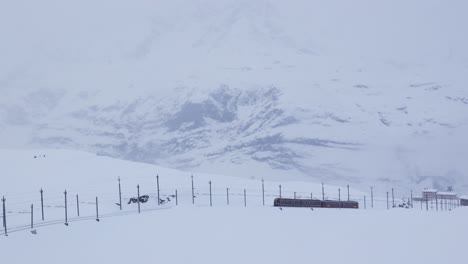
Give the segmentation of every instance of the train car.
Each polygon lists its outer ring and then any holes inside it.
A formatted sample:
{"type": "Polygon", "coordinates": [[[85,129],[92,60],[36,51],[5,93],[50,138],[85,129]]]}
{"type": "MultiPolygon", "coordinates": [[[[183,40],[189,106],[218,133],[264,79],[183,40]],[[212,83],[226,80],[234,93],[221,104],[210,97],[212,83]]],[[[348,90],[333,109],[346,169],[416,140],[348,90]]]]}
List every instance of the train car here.
{"type": "Polygon", "coordinates": [[[341,204],[341,208],[347,208],[358,209],[359,207],[359,203],[355,201],[342,201],[341,204]]]}
{"type": "Polygon", "coordinates": [[[274,206],[277,207],[311,207],[320,208],[321,206],[321,202],[320,200],[310,199],[300,199],[280,198],[276,198],[274,201],[274,206]]]}
{"type": "Polygon", "coordinates": [[[324,201],[313,199],[301,199],[281,198],[276,198],[274,201],[274,207],[296,207],[319,208],[352,208],[356,209],[360,207],[357,201],[342,201],[328,200],[324,201]]]}
{"type": "Polygon", "coordinates": [[[327,201],[322,201],[322,208],[345,208],[358,209],[359,207],[359,206],[358,202],[354,201],[343,201],[329,200],[325,200],[327,201]]]}

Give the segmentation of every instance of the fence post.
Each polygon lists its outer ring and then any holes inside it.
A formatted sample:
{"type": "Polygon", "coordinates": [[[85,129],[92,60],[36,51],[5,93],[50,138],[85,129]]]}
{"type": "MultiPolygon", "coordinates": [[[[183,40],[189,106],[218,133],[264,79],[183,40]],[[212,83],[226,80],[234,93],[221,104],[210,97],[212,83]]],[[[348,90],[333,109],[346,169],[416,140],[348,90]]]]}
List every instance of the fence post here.
{"type": "Polygon", "coordinates": [[[227,201],[227,205],[229,205],[229,188],[226,188],[226,193],[227,197],[226,195],[227,201]]]}
{"type": "Polygon", "coordinates": [[[7,229],[6,212],[6,206],[5,204],[6,200],[4,196],[3,196],[2,200],[3,210],[3,222],[4,232],[5,236],[8,236],[7,229]]]}
{"type": "Polygon", "coordinates": [[[159,206],[160,204],[160,195],[159,180],[159,175],[156,176],[157,182],[157,200],[159,206]]]}
{"type": "Polygon", "coordinates": [[[194,186],[193,177],[193,173],[191,176],[191,180],[192,194],[192,204],[194,204],[194,197],[195,199],[194,190],[194,186]]]}
{"type": "Polygon", "coordinates": [[[34,218],[33,213],[34,215],[33,211],[34,213],[33,208],[33,204],[31,204],[31,229],[35,228],[34,227],[34,223],[33,225],[34,219],[33,221],[34,218]]]}
{"type": "Polygon", "coordinates": [[[374,206],[373,195],[373,188],[371,185],[371,208],[375,207],[374,206]]]}
{"type": "Polygon", "coordinates": [[[387,211],[389,208],[389,193],[387,190],[387,211]]]}
{"type": "Polygon", "coordinates": [[[264,184],[264,180],[262,177],[262,192],[263,206],[265,206],[265,199],[264,184]]]}
{"type": "Polygon", "coordinates": [[[244,206],[246,207],[247,206],[246,197],[246,189],[244,189],[244,206]]]}
{"type": "Polygon", "coordinates": [[[77,212],[78,218],[80,216],[79,203],[79,197],[77,193],[76,198],[77,208],[77,212]]]}
{"type": "Polygon", "coordinates": [[[68,219],[67,204],[67,192],[65,189],[64,193],[65,201],[65,225],[68,226],[68,219]]]}
{"type": "Polygon", "coordinates": [[[99,222],[100,221],[99,218],[99,210],[98,207],[99,209],[98,204],[98,198],[96,195],[96,221],[99,222]]]}
{"type": "Polygon", "coordinates": [[[139,215],[140,213],[140,198],[139,200],[140,196],[140,187],[138,183],[137,188],[137,196],[138,210],[139,215]]]}
{"type": "Polygon", "coordinates": [[[176,206],[178,205],[178,193],[176,188],[175,192],[176,206]]]}
{"type": "Polygon", "coordinates": [[[44,221],[44,211],[43,196],[43,191],[42,187],[40,191],[41,197],[41,207],[42,217],[42,221],[44,221]]]}
{"type": "Polygon", "coordinates": [[[210,202],[210,207],[212,207],[212,190],[211,185],[212,183],[210,179],[209,184],[209,188],[210,202]]]}
{"type": "Polygon", "coordinates": [[[121,188],[121,181],[120,177],[118,177],[118,181],[119,193],[119,207],[121,211],[122,209],[122,203],[121,188]]]}
{"type": "Polygon", "coordinates": [[[350,196],[349,187],[349,183],[347,186],[347,200],[350,201],[350,196]]]}

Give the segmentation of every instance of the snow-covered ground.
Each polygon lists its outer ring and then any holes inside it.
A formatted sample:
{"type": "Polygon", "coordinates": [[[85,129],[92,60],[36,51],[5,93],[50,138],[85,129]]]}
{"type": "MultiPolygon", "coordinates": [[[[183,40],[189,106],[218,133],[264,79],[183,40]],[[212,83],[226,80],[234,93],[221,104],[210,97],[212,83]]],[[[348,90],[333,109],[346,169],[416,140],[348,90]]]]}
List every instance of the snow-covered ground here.
{"type": "MultiPolygon", "coordinates": [[[[194,173],[196,204],[192,206],[190,173],[144,164],[118,160],[87,153],[58,150],[0,150],[1,181],[0,194],[6,196],[9,236],[0,236],[0,258],[7,263],[129,263],[153,262],[174,263],[295,263],[315,262],[336,263],[464,263],[467,259],[463,250],[468,231],[466,224],[468,208],[460,208],[450,211],[424,211],[417,206],[413,209],[385,209],[384,192],[377,185],[375,209],[363,209],[355,210],[273,208],[272,199],[278,195],[278,185],[282,184],[282,195],[292,197],[295,190],[297,196],[307,197],[312,191],[317,198],[321,196],[321,184],[305,182],[265,182],[266,206],[262,205],[261,178],[247,179],[194,173]],[[150,194],[150,200],[142,206],[142,214],[137,214],[137,205],[127,205],[128,198],[136,195],[136,184],[141,186],[141,194],[150,194]],[[161,198],[166,198],[178,190],[178,206],[173,200],[159,207],[156,202],[156,174],[160,175],[161,198]],[[63,191],[67,187],[69,227],[64,225],[63,191]],[[118,200],[117,177],[122,177],[123,212],[115,204],[118,200]],[[36,235],[29,233],[30,203],[35,205],[34,218],[36,235]],[[45,206],[45,222],[41,221],[39,188],[44,188],[45,206]],[[209,207],[208,180],[213,180],[213,207],[209,207]],[[99,196],[100,222],[95,221],[95,196],[99,196]],[[75,196],[80,193],[80,217],[77,217],[75,196]],[[230,206],[226,205],[226,187],[230,187],[230,206]],[[247,207],[244,207],[243,188],[247,189],[247,207]]],[[[337,197],[337,188],[341,188],[343,198],[346,186],[326,186],[326,197],[337,197]]],[[[352,200],[368,195],[367,191],[351,189],[352,200]]],[[[397,202],[405,195],[397,192],[397,202]]]]}

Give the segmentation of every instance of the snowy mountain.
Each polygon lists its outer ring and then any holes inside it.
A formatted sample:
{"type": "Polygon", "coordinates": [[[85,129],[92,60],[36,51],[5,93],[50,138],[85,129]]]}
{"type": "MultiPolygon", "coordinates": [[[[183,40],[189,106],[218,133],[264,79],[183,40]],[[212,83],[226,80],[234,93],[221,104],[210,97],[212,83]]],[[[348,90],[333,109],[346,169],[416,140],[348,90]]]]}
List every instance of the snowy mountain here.
{"type": "Polygon", "coordinates": [[[468,90],[466,86],[468,79],[468,40],[464,33],[466,1],[394,1],[382,3],[368,0],[348,1],[205,0],[185,1],[83,1],[71,4],[48,0],[24,4],[20,1],[0,4],[0,91],[0,147],[51,147],[83,150],[124,159],[147,162],[175,168],[246,177],[263,177],[273,179],[305,179],[339,184],[349,182],[366,188],[371,185],[444,188],[452,184],[457,189],[468,190],[466,158],[468,154],[468,90]]]}

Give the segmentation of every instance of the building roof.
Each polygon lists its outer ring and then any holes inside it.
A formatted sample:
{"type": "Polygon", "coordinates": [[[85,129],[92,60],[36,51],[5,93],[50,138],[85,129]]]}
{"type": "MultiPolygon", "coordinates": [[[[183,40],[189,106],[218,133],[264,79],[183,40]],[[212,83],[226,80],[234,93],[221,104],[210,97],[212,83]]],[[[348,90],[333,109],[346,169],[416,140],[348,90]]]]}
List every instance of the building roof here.
{"type": "Polygon", "coordinates": [[[456,196],[457,194],[453,192],[438,192],[437,195],[441,195],[452,196],[456,196]]]}
{"type": "Polygon", "coordinates": [[[438,190],[434,189],[427,189],[423,190],[423,192],[438,192],[438,190]]]}
{"type": "Polygon", "coordinates": [[[461,197],[460,195],[460,199],[468,200],[468,195],[462,195],[461,197]]]}

